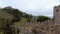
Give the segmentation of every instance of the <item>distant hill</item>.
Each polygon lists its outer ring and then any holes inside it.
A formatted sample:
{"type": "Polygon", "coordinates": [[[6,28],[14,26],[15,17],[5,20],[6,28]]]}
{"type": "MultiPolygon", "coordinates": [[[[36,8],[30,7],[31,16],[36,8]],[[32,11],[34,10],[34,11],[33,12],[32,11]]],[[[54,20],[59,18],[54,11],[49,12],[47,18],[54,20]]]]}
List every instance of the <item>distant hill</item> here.
{"type": "Polygon", "coordinates": [[[1,9],[8,13],[14,16],[16,18],[13,20],[18,21],[22,18],[19,17],[30,18],[32,18],[32,15],[25,13],[20,10],[13,8],[9,6],[7,7],[5,7],[1,9]]]}

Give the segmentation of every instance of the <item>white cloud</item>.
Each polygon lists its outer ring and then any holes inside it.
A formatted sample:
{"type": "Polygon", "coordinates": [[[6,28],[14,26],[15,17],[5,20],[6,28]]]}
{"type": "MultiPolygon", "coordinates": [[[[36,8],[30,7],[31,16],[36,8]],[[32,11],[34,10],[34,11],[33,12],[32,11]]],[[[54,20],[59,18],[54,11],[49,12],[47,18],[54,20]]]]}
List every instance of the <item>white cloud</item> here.
{"type": "Polygon", "coordinates": [[[34,15],[47,15],[45,16],[49,15],[52,16],[50,15],[54,15],[53,14],[52,10],[53,12],[53,6],[58,5],[60,4],[60,0],[0,0],[0,4],[2,7],[7,6],[11,6],[15,8],[17,8],[25,12],[30,13],[34,15]]]}

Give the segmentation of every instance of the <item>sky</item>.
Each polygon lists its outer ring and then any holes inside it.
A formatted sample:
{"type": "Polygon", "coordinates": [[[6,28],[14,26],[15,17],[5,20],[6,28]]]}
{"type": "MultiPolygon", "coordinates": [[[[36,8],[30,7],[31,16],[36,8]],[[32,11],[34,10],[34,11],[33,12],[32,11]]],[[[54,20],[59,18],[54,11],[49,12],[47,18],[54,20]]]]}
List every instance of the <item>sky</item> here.
{"type": "Polygon", "coordinates": [[[51,17],[53,17],[53,7],[59,5],[60,5],[60,0],[0,0],[0,7],[2,8],[8,6],[13,6],[11,7],[16,8],[22,11],[36,16],[41,15],[51,17]]]}

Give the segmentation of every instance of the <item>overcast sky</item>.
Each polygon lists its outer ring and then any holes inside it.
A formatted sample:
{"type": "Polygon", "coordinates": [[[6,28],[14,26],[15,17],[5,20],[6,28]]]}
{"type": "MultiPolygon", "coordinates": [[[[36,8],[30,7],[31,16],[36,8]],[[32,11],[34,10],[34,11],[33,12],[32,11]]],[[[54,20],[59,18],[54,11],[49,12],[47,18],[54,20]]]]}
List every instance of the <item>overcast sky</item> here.
{"type": "Polygon", "coordinates": [[[53,15],[53,8],[55,5],[59,5],[60,4],[60,0],[0,0],[0,7],[13,6],[11,7],[16,8],[24,12],[29,13],[33,15],[37,15],[35,16],[39,15],[42,15],[52,17],[53,15]]]}

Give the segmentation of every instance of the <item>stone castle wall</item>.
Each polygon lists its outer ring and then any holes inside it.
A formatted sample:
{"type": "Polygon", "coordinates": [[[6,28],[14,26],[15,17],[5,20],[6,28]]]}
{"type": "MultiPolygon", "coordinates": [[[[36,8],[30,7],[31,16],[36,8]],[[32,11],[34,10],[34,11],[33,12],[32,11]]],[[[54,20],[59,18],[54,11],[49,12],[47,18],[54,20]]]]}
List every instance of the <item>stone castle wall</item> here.
{"type": "Polygon", "coordinates": [[[60,5],[54,7],[54,13],[53,11],[54,15],[54,20],[56,25],[60,25],[60,5]]]}

